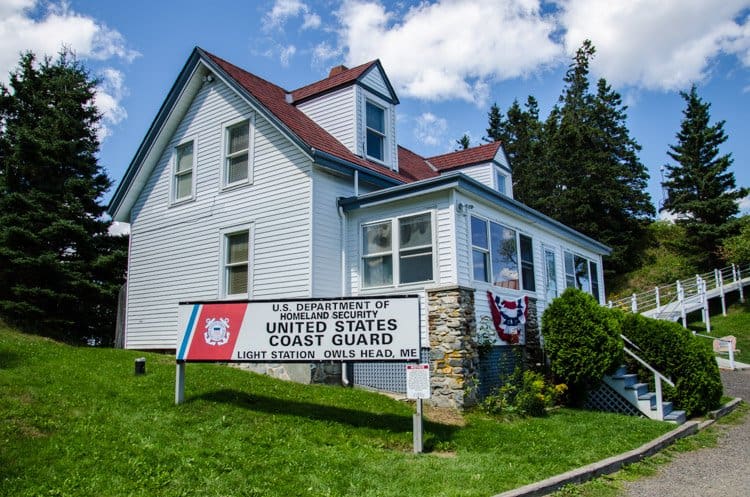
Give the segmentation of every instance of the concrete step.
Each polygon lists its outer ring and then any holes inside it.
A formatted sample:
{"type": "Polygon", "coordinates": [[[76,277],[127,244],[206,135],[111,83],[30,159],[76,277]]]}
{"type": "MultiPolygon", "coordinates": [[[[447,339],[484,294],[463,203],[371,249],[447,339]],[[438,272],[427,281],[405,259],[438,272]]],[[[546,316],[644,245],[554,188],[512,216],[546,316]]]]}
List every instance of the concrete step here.
{"type": "MultiPolygon", "coordinates": [[[[671,402],[662,402],[663,415],[665,416],[672,412],[673,410],[673,403],[671,402]]],[[[651,410],[654,411],[656,410],[656,405],[655,403],[651,406],[651,410]]]]}
{"type": "Polygon", "coordinates": [[[664,416],[664,421],[675,423],[679,425],[683,424],[686,420],[686,415],[685,411],[681,410],[675,410],[664,416]]]}

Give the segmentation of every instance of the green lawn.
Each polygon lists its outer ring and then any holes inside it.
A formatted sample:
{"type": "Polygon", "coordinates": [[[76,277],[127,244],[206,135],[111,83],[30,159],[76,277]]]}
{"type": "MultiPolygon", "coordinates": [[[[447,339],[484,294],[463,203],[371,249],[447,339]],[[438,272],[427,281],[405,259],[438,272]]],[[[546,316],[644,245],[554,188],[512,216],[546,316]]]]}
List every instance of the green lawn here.
{"type": "Polygon", "coordinates": [[[546,418],[506,422],[475,413],[465,416],[465,425],[426,422],[426,454],[414,455],[411,447],[412,406],[377,394],[354,389],[292,384],[222,366],[189,364],[186,373],[186,404],[174,406],[174,357],[130,351],[67,346],[42,338],[20,334],[0,325],[0,496],[295,496],[300,495],[403,496],[487,496],[535,481],[636,447],[670,430],[675,426],[633,417],[559,409],[546,418]],[[134,358],[147,357],[147,375],[134,376],[134,358]]]}
{"type": "MultiPolygon", "coordinates": [[[[727,310],[727,317],[720,314],[710,316],[712,330],[710,335],[718,338],[723,336],[732,335],[736,337],[737,341],[737,348],[741,351],[735,354],[735,360],[746,363],[750,363],[750,300],[746,300],[744,304],[738,303],[730,306],[727,310]]],[[[689,324],[689,328],[702,334],[707,334],[705,324],[701,322],[693,322],[689,324]]],[[[722,354],[722,356],[728,358],[728,354],[722,354]]],[[[714,309],[712,306],[712,313],[714,309]]]]}

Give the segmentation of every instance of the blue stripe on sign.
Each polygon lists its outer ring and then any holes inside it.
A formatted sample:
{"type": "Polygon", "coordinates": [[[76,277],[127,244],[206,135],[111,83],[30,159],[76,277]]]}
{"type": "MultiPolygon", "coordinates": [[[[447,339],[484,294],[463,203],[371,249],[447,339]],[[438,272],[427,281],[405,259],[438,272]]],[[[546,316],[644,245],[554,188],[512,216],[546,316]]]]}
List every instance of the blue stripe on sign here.
{"type": "Polygon", "coordinates": [[[194,324],[200,308],[200,304],[194,304],[188,324],[184,334],[183,341],[176,359],[179,360],[184,360],[185,352],[190,340],[193,329],[194,324]]]}

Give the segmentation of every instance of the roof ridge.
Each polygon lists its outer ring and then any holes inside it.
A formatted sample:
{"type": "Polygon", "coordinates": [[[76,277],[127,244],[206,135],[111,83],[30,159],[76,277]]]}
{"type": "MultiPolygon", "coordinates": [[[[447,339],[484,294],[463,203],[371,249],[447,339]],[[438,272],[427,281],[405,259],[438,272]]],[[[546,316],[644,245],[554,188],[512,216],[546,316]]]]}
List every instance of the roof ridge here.
{"type": "Polygon", "coordinates": [[[494,147],[498,148],[502,145],[501,141],[497,140],[489,143],[477,145],[477,146],[445,153],[425,158],[429,160],[437,159],[456,154],[460,154],[464,153],[475,152],[477,149],[495,146],[494,147]]]}
{"type": "Polygon", "coordinates": [[[328,76],[322,79],[303,86],[288,92],[292,95],[293,103],[307,99],[325,92],[333,90],[350,83],[354,81],[373,66],[379,64],[379,59],[373,59],[373,60],[345,70],[336,74],[328,76]]]}

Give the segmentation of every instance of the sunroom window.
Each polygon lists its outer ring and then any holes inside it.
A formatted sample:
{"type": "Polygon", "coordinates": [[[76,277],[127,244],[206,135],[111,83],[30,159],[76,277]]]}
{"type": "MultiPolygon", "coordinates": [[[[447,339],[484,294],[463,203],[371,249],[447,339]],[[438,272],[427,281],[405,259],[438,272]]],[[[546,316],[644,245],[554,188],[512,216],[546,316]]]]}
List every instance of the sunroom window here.
{"type": "Polygon", "coordinates": [[[513,289],[520,289],[519,280],[519,270],[518,247],[516,237],[516,231],[496,223],[472,216],[471,222],[472,236],[472,248],[473,270],[474,279],[489,282],[497,286],[513,289]]]}
{"type": "Polygon", "coordinates": [[[566,279],[566,287],[570,287],[577,288],[591,294],[599,301],[599,293],[600,289],[599,284],[598,265],[593,261],[581,256],[566,251],[564,254],[566,279]]]}
{"type": "Polygon", "coordinates": [[[432,217],[430,212],[418,215],[399,218],[363,225],[362,230],[362,268],[363,287],[377,287],[429,281],[433,279],[433,246],[432,217]]]}

